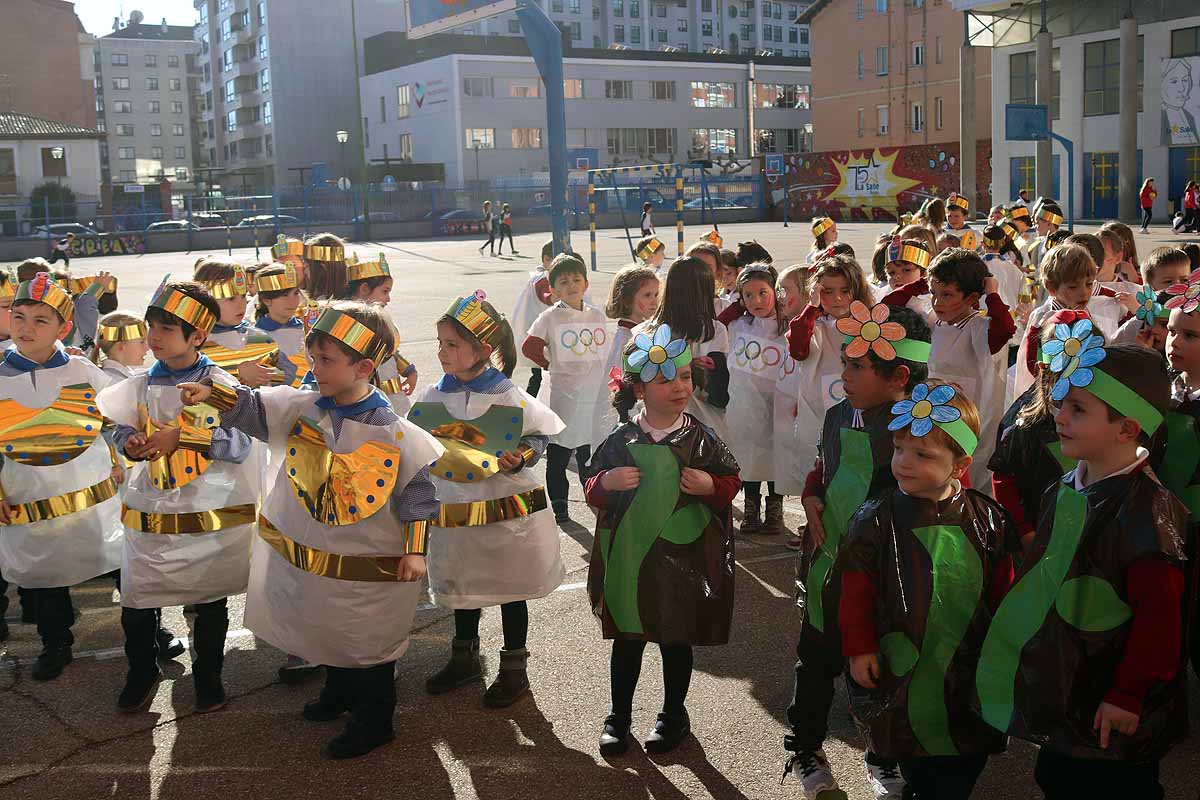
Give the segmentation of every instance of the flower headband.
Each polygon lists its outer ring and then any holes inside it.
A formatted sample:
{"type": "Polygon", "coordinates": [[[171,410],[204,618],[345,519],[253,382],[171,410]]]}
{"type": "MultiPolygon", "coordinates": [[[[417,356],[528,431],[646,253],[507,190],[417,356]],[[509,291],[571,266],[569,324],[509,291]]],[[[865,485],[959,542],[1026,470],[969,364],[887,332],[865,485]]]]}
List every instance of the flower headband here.
{"type": "Polygon", "coordinates": [[[384,342],[376,333],[350,315],[331,307],[324,309],[311,330],[321,332],[337,340],[364,357],[371,359],[378,365],[386,355],[384,342]]]}
{"type": "Polygon", "coordinates": [[[659,373],[668,381],[674,380],[678,368],[686,366],[692,362],[692,355],[687,341],[683,339],[673,339],[669,325],[661,324],[654,331],[652,337],[640,332],[633,339],[634,348],[626,357],[624,363],[624,374],[635,376],[644,383],[650,383],[659,373]]]}
{"type": "Polygon", "coordinates": [[[1145,286],[1135,294],[1140,307],[1136,312],[1137,318],[1147,327],[1152,326],[1156,320],[1169,318],[1170,310],[1157,301],[1157,295],[1149,285],[1145,286]]]}
{"type": "Polygon", "coordinates": [[[258,292],[270,292],[285,291],[299,287],[298,276],[295,267],[289,264],[285,266],[282,273],[264,275],[260,273],[255,275],[255,284],[258,292]]]}
{"type": "Polygon", "coordinates": [[[889,263],[902,261],[912,263],[923,269],[927,269],[930,261],[930,252],[915,244],[902,242],[899,236],[894,236],[889,244],[887,258],[889,263]]]}
{"type": "Polygon", "coordinates": [[[23,282],[17,287],[13,301],[29,300],[46,304],[55,310],[65,322],[71,322],[74,312],[74,302],[69,294],[65,289],[54,282],[46,272],[38,272],[33,279],[23,282]]]}
{"type": "Polygon", "coordinates": [[[644,261],[660,250],[665,249],[665,245],[656,237],[650,237],[637,248],[636,254],[638,258],[644,261]]]}
{"type": "Polygon", "coordinates": [[[957,394],[955,388],[947,384],[941,384],[931,389],[925,382],[915,386],[910,398],[893,404],[891,411],[894,416],[887,429],[894,432],[909,428],[911,434],[918,438],[926,436],[935,426],[951,437],[963,450],[966,455],[971,456],[978,445],[978,437],[962,418],[960,410],[949,403],[957,394]]]}
{"type": "Polygon", "coordinates": [[[126,325],[98,325],[96,341],[106,343],[125,342],[145,338],[147,333],[147,327],[144,321],[139,320],[135,323],[126,325]]]}
{"type": "Polygon", "coordinates": [[[837,321],[835,328],[846,336],[845,352],[846,358],[859,358],[871,352],[884,361],[890,361],[900,358],[915,362],[928,363],[930,352],[930,343],[908,339],[906,330],[900,323],[888,321],[890,316],[890,307],[882,302],[868,308],[862,301],[854,300],[850,306],[850,315],[837,321]]]}
{"type": "Polygon", "coordinates": [[[811,227],[814,238],[820,236],[833,226],[834,223],[832,219],[828,217],[818,217],[813,220],[811,227]]]}
{"type": "Polygon", "coordinates": [[[215,299],[230,299],[248,294],[249,284],[249,279],[244,269],[240,266],[236,266],[231,277],[225,279],[205,282],[209,292],[215,299]]]}
{"type": "Polygon", "coordinates": [[[502,319],[489,314],[481,302],[487,298],[483,290],[476,290],[473,294],[458,298],[450,304],[445,315],[459,323],[481,342],[495,347],[499,346],[502,319]]]}
{"type": "Polygon", "coordinates": [[[378,277],[391,276],[390,269],[385,257],[385,253],[380,252],[377,260],[371,261],[360,261],[355,254],[346,259],[347,269],[347,280],[351,282],[378,277]]]}
{"type": "Polygon", "coordinates": [[[1082,319],[1071,325],[1061,323],[1055,326],[1053,338],[1043,345],[1043,352],[1051,357],[1050,370],[1058,375],[1051,392],[1051,399],[1057,402],[1064,399],[1072,386],[1085,389],[1124,416],[1135,419],[1148,435],[1152,435],[1162,423],[1163,415],[1140,395],[1098,367],[1107,356],[1100,336],[1094,334],[1091,319],[1082,319]]]}
{"type": "Polygon", "coordinates": [[[966,197],[963,196],[956,193],[951,193],[947,198],[946,202],[948,207],[956,207],[965,212],[969,210],[969,202],[966,197]]]}
{"type": "Polygon", "coordinates": [[[1196,270],[1189,275],[1186,282],[1173,284],[1167,288],[1166,293],[1172,296],[1164,304],[1167,309],[1179,308],[1185,313],[1193,313],[1200,304],[1200,270],[1196,270]]]}

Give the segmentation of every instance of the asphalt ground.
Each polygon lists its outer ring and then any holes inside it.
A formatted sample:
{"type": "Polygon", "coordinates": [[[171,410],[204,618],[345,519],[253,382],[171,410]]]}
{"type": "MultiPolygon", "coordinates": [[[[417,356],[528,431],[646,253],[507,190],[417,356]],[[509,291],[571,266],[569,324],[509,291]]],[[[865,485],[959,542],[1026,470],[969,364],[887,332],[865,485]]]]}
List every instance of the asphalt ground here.
{"type": "MultiPolygon", "coordinates": [[[[688,706],[695,735],[670,755],[649,757],[638,747],[616,760],[601,758],[595,745],[608,704],[608,644],[601,639],[584,591],[594,521],[577,484],[572,487],[571,523],[563,527],[561,545],[568,576],[557,592],[530,604],[531,695],[505,711],[481,707],[482,682],[433,698],[421,686],[447,659],[453,626],[450,612],[430,607],[418,609],[411,648],[399,664],[396,742],[353,762],[329,762],[319,753],[343,724],[303,722],[299,709],[319,691],[319,679],[299,687],[282,686],[276,676],[284,655],[242,628],[243,596],[231,599],[224,681],[231,702],[213,715],[195,714],[189,654],[168,665],[151,708],[146,714],[120,715],[115,705],[125,674],[118,596],[108,580],[93,580],[72,592],[82,614],[75,628],[75,660],[55,682],[37,683],[28,674],[40,646],[34,627],[20,624],[15,592],[8,619],[13,636],[0,645],[0,794],[5,800],[75,798],[368,798],[372,797],[475,798],[798,798],[800,788],[790,781],[782,787],[784,712],[790,699],[798,615],[792,601],[794,559],[779,537],[739,537],[734,634],[726,647],[698,648],[688,706]]],[[[460,239],[353,245],[362,256],[384,251],[397,279],[390,309],[400,331],[404,354],[418,366],[422,383],[438,379],[434,321],[454,297],[482,287],[500,309],[511,309],[538,256],[545,234],[518,235],[519,256],[480,257],[475,243],[460,239]]],[[[140,311],[164,274],[188,277],[198,252],[81,259],[72,264],[76,276],[106,268],[120,277],[122,307],[140,311]]],[[[851,798],[868,797],[860,743],[839,687],[826,746],[836,774],[851,798]]],[[[1006,754],[991,759],[974,796],[992,798],[1038,797],[1032,778],[1034,747],[1013,741],[1006,754]]],[[[722,225],[727,243],[756,238],[784,265],[802,260],[811,241],[805,224],[722,225]]],[[[1168,798],[1200,796],[1199,745],[1195,736],[1178,745],[1162,764],[1168,798]]],[[[660,659],[649,647],[634,705],[634,734],[640,738],[652,725],[662,699],[660,659]]],[[[630,260],[620,231],[601,231],[591,296],[602,303],[614,272],[630,260]]],[[[498,612],[486,611],[481,631],[488,681],[496,674],[501,637],[498,612]]],[[[865,260],[884,225],[845,225],[841,234],[865,260]]],[[[176,608],[163,611],[166,626],[185,635],[190,621],[176,608]]],[[[1139,249],[1179,240],[1164,230],[1138,238],[1139,249]]],[[[788,525],[800,525],[798,502],[788,501],[788,525]]],[[[573,233],[575,250],[588,253],[587,232],[573,233]]],[[[1189,691],[1194,722],[1198,701],[1195,680],[1189,691]]],[[[234,250],[234,257],[250,263],[254,250],[234,250]]],[[[704,231],[692,227],[689,242],[704,231]]]]}

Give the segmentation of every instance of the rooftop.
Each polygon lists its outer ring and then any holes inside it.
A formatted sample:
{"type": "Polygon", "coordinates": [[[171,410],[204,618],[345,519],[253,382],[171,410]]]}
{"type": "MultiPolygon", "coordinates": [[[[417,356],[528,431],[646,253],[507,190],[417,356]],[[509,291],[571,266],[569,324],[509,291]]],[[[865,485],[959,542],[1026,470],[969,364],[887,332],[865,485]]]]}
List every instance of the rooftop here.
{"type": "Polygon", "coordinates": [[[96,139],[103,138],[104,134],[97,130],[11,112],[0,112],[0,139],[8,140],[19,139],[96,139]]]}
{"type": "Polygon", "coordinates": [[[139,23],[132,24],[101,37],[101,39],[130,39],[153,40],[178,40],[193,41],[193,26],[161,25],[139,23]]]}

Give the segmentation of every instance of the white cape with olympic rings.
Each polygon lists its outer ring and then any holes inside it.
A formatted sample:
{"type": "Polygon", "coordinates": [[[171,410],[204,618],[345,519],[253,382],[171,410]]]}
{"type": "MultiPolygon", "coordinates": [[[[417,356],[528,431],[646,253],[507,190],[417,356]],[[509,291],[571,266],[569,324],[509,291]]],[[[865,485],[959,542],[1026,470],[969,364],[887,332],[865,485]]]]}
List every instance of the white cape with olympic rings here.
{"type": "Polygon", "coordinates": [[[775,387],[780,367],[787,355],[787,344],[782,333],[778,333],[775,317],[764,319],[743,316],[729,325],[730,349],[728,360],[730,375],[730,401],[725,415],[729,434],[727,443],[738,462],[743,481],[768,481],[776,479],[773,449],[777,444],[784,446],[784,442],[777,442],[773,431],[775,387]]]}
{"type": "Polygon", "coordinates": [[[530,329],[530,334],[546,342],[548,359],[550,363],[547,403],[565,424],[565,429],[550,440],[563,447],[574,448],[591,443],[596,416],[604,411],[599,406],[600,388],[608,379],[603,373],[613,338],[608,320],[601,311],[586,304],[579,312],[560,302],[541,314],[530,329]]]}

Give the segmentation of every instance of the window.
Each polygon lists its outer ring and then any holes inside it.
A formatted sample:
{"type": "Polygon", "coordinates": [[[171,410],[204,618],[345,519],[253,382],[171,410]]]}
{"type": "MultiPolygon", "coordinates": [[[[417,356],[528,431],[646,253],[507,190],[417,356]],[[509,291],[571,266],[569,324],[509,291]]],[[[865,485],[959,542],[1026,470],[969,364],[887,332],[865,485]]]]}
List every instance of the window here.
{"type": "Polygon", "coordinates": [[[875,0],[875,14],[886,14],[888,11],[888,0],[875,0]]]}
{"type": "Polygon", "coordinates": [[[151,148],[151,158],[161,160],[164,155],[164,151],[163,147],[159,146],[155,146],[151,148]]]}
{"type": "Polygon", "coordinates": [[[624,4],[623,0],[612,0],[612,11],[614,16],[620,17],[624,15],[624,4]]]}
{"type": "Polygon", "coordinates": [[[114,90],[126,90],[130,89],[130,77],[114,77],[112,80],[112,85],[114,90]]]}
{"type": "Polygon", "coordinates": [[[168,55],[167,60],[167,64],[169,68],[179,68],[180,64],[180,60],[178,55],[168,55]]]}
{"type": "Polygon", "coordinates": [[[564,13],[564,4],[563,0],[552,0],[551,7],[551,11],[555,13],[564,13]]]}
{"type": "Polygon", "coordinates": [[[935,129],[940,130],[943,128],[943,98],[939,96],[935,98],[935,129]]]}
{"type": "Polygon", "coordinates": [[[686,17],[680,17],[677,22],[677,32],[688,32],[688,21],[686,17]]]}
{"type": "Polygon", "coordinates": [[[693,151],[697,153],[720,154],[736,154],[736,143],[737,133],[736,129],[691,129],[693,151]]]}
{"type": "Polygon", "coordinates": [[[399,157],[402,159],[412,160],[413,156],[413,142],[411,133],[403,133],[399,135],[399,157]]]}
{"type": "Polygon", "coordinates": [[[935,36],[935,63],[940,64],[943,62],[943,40],[941,35],[935,36]]]}
{"type": "Polygon", "coordinates": [[[519,19],[508,19],[508,32],[511,34],[521,34],[521,25],[519,19]]]}
{"type": "Polygon", "coordinates": [[[633,99],[633,82],[630,80],[605,80],[605,97],[608,99],[633,99]]]}
{"type": "Polygon", "coordinates": [[[865,59],[863,50],[859,50],[857,60],[857,78],[861,81],[865,75],[865,59]]]}
{"type": "Polygon", "coordinates": [[[273,143],[273,134],[267,134],[264,138],[264,142],[266,155],[271,156],[274,154],[273,143]]]}
{"type": "Polygon", "coordinates": [[[577,21],[568,22],[568,28],[571,41],[579,41],[582,39],[581,24],[577,21]]]}
{"type": "Polygon", "coordinates": [[[734,83],[697,82],[693,81],[691,85],[691,102],[693,108],[736,108],[736,87],[734,83]]]}
{"type": "Polygon", "coordinates": [[[186,146],[174,146],[174,156],[176,160],[181,160],[186,158],[186,146]]]}
{"type": "Polygon", "coordinates": [[[756,106],[762,108],[809,109],[809,86],[799,84],[782,84],[756,83],[756,106]]]}
{"type": "Polygon", "coordinates": [[[495,128],[466,128],[466,149],[494,149],[495,145],[495,128]]]}
{"type": "Polygon", "coordinates": [[[115,127],[115,132],[117,136],[134,136],[134,126],[130,124],[117,124],[115,127]]]}
{"type": "Polygon", "coordinates": [[[54,158],[53,152],[55,148],[51,147],[45,147],[41,149],[42,166],[43,176],[48,177],[67,177],[67,156],[65,147],[60,158],[54,158]]]}
{"type": "Polygon", "coordinates": [[[159,91],[159,81],[157,77],[146,77],[146,91],[159,91]]]}
{"type": "Polygon", "coordinates": [[[625,40],[625,30],[624,25],[618,24],[613,27],[613,38],[615,43],[623,43],[625,40]]]}
{"type": "Polygon", "coordinates": [[[541,149],[541,128],[514,128],[511,132],[512,149],[541,149]]]}
{"type": "Polygon", "coordinates": [[[676,99],[674,81],[650,81],[650,100],[673,101],[676,99]]]}
{"type": "Polygon", "coordinates": [[[149,127],[150,129],[150,135],[154,137],[158,137],[162,135],[162,128],[161,124],[157,123],[151,123],[149,127]]]}
{"type": "Polygon", "coordinates": [[[568,9],[570,13],[575,14],[581,14],[581,5],[580,0],[569,0],[568,9]]]}
{"type": "Polygon", "coordinates": [[[713,37],[713,23],[711,19],[705,19],[701,21],[701,32],[702,36],[709,37],[713,37]]]}
{"type": "Polygon", "coordinates": [[[260,87],[262,91],[268,91],[270,88],[270,72],[268,67],[260,72],[260,87]]]}
{"type": "Polygon", "coordinates": [[[661,29],[654,32],[659,43],[667,43],[668,31],[665,29],[661,29]]]}
{"type": "Polygon", "coordinates": [[[875,75],[880,76],[888,75],[889,70],[889,46],[880,46],[876,47],[875,64],[875,75]]]}
{"type": "Polygon", "coordinates": [[[128,66],[128,54],[123,54],[113,53],[111,57],[111,66],[128,66]]]}
{"type": "Polygon", "coordinates": [[[188,181],[188,169],[185,167],[176,167],[174,170],[175,177],[177,181],[188,181]]]}
{"type": "Polygon", "coordinates": [[[170,78],[169,81],[169,87],[171,91],[182,91],[182,83],[181,79],[177,78],[170,78]]]}
{"type": "Polygon", "coordinates": [[[261,35],[258,40],[258,55],[260,59],[266,59],[268,56],[268,41],[266,35],[261,35]]]}
{"type": "Polygon", "coordinates": [[[267,19],[266,6],[265,0],[262,1],[257,4],[257,21],[260,26],[266,23],[267,19]]]}
{"type": "Polygon", "coordinates": [[[492,79],[487,77],[464,77],[463,82],[463,93],[465,96],[478,97],[493,97],[493,88],[492,79]]]}
{"type": "Polygon", "coordinates": [[[133,106],[131,101],[114,101],[113,106],[115,113],[133,113],[133,106]]]}
{"type": "Polygon", "coordinates": [[[924,115],[923,104],[919,102],[913,102],[911,105],[911,128],[913,132],[919,132],[924,130],[924,115]]]}
{"type": "Polygon", "coordinates": [[[237,130],[236,112],[230,111],[225,116],[225,121],[226,123],[225,128],[227,132],[233,132],[237,130]]]}
{"type": "Polygon", "coordinates": [[[273,114],[272,103],[268,100],[262,104],[261,109],[262,121],[266,124],[273,124],[273,114]]]}
{"type": "Polygon", "coordinates": [[[171,112],[174,114],[182,114],[184,110],[182,101],[171,101],[171,112]]]}
{"type": "Polygon", "coordinates": [[[118,158],[127,160],[135,158],[135,148],[130,146],[118,147],[118,158]]]}
{"type": "Polygon", "coordinates": [[[888,135],[890,128],[890,110],[888,105],[876,105],[877,123],[877,135],[888,135]]]}
{"type": "Polygon", "coordinates": [[[860,21],[864,19],[864,0],[857,0],[856,5],[856,19],[860,21]]]}
{"type": "Polygon", "coordinates": [[[865,109],[862,107],[857,107],[857,134],[858,138],[863,138],[865,134],[865,109]]]}
{"type": "Polygon", "coordinates": [[[397,119],[407,118],[410,114],[410,105],[411,91],[409,83],[396,86],[397,98],[397,119]]]}
{"type": "Polygon", "coordinates": [[[913,42],[911,45],[911,66],[920,66],[924,65],[925,57],[925,46],[923,42],[913,42]]]}
{"type": "Polygon", "coordinates": [[[630,28],[630,44],[641,44],[641,28],[636,26],[630,28]]]}
{"type": "Polygon", "coordinates": [[[1200,27],[1191,27],[1171,31],[1171,46],[1170,57],[1179,58],[1200,55],[1200,27]]]}
{"type": "Polygon", "coordinates": [[[541,83],[540,79],[512,79],[509,85],[509,97],[514,98],[536,98],[541,96],[541,83]]]}
{"type": "Polygon", "coordinates": [[[120,170],[120,181],[124,183],[132,183],[136,182],[136,170],[120,170]]]}
{"type": "Polygon", "coordinates": [[[230,102],[234,100],[236,94],[235,89],[235,82],[232,80],[228,80],[224,86],[224,99],[226,102],[230,102]]]}
{"type": "Polygon", "coordinates": [[[144,59],[144,63],[145,67],[157,67],[157,54],[145,54],[144,59]]]}
{"type": "MultiPolygon", "coordinates": [[[[1084,44],[1084,116],[1094,116],[1119,113],[1120,101],[1120,84],[1119,39],[1113,39],[1084,44]]],[[[1144,68],[1143,59],[1143,41],[1140,35],[1138,41],[1139,60],[1137,65],[1138,87],[1138,110],[1141,110],[1142,102],[1141,91],[1144,68]]]]}
{"type": "Polygon", "coordinates": [[[172,126],[172,136],[184,136],[184,125],[181,123],[173,123],[172,126]]]}
{"type": "Polygon", "coordinates": [[[611,128],[606,130],[607,138],[607,152],[612,155],[624,154],[647,157],[651,154],[659,153],[663,154],[676,152],[676,131],[672,128],[647,129],[643,128],[611,128]]]}
{"type": "Polygon", "coordinates": [[[582,79],[564,79],[564,97],[570,99],[580,99],[584,97],[584,84],[582,79]]]}

